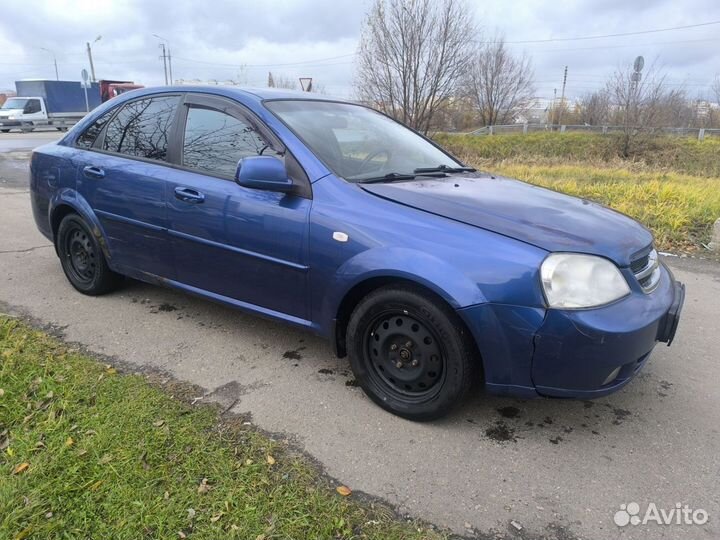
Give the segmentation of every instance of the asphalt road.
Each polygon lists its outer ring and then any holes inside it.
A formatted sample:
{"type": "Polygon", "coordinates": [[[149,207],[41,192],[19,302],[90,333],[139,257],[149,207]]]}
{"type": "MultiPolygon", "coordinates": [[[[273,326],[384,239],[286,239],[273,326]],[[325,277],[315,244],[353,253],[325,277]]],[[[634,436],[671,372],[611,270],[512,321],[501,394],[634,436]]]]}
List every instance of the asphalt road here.
{"type": "Polygon", "coordinates": [[[31,149],[40,145],[56,140],[63,135],[54,128],[38,128],[35,132],[25,133],[14,131],[7,133],[0,133],[0,153],[12,151],[31,149]]]}
{"type": "Polygon", "coordinates": [[[720,538],[720,362],[720,266],[711,262],[673,258],[666,259],[679,278],[687,283],[688,298],[676,341],[671,348],[659,346],[644,371],[632,384],[613,396],[590,402],[555,400],[522,401],[491,397],[478,390],[465,406],[446,420],[420,425],[394,417],[374,406],[354,384],[346,360],[334,359],[329,344],[309,334],[166,289],[133,282],[117,293],[97,298],[81,296],[66,282],[52,247],[36,230],[29,209],[25,152],[12,152],[0,157],[0,310],[32,317],[54,328],[70,341],[131,364],[159,368],[208,390],[207,399],[218,399],[240,413],[250,413],[255,424],[271,432],[284,432],[324,465],[328,473],[354,489],[387,499],[402,511],[463,534],[485,538],[700,539],[720,538]],[[710,519],[706,525],[614,525],[613,516],[621,504],[639,502],[643,513],[650,502],[669,512],[679,502],[708,512],[710,519]]]}

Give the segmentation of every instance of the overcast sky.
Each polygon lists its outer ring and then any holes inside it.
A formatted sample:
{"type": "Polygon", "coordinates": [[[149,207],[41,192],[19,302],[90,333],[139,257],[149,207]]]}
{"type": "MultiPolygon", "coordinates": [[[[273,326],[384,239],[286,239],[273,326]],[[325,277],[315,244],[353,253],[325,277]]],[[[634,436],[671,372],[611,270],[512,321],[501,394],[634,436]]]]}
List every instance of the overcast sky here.
{"type": "MultiPolygon", "coordinates": [[[[92,47],[97,78],[128,79],[150,86],[165,83],[156,33],[169,41],[174,79],[235,80],[249,86],[265,86],[268,70],[278,77],[313,77],[330,94],[346,97],[352,96],[354,57],[365,12],[372,0],[157,0],[133,1],[104,0],[2,0],[0,7],[0,90],[14,88],[13,81],[23,78],[54,78],[53,52],[57,58],[61,80],[79,80],[81,68],[89,68],[84,44],[102,36],[92,47]]],[[[634,32],[720,21],[720,0],[467,0],[480,26],[488,35],[499,29],[509,42],[533,42],[512,44],[513,50],[532,56],[538,97],[552,97],[554,87],[560,91],[564,66],[569,65],[567,95],[574,98],[600,86],[608,73],[642,53],[648,65],[654,60],[667,72],[670,85],[684,85],[691,96],[707,93],[710,82],[720,70],[720,24],[622,37],[575,40],[569,38],[634,32]]]]}

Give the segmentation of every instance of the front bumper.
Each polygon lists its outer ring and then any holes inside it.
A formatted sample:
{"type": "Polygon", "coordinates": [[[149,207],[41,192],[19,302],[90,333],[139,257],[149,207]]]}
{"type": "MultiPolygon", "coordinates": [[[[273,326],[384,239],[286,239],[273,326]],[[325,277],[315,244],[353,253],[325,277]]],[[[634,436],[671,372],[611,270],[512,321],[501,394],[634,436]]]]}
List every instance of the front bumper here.
{"type": "Polygon", "coordinates": [[[542,325],[535,334],[532,367],[532,381],[538,394],[552,397],[595,398],[614,392],[628,383],[643,367],[657,342],[671,343],[675,336],[685,296],[684,285],[676,281],[669,270],[663,265],[660,283],[652,293],[633,292],[629,297],[605,307],[587,310],[548,310],[542,325]]]}

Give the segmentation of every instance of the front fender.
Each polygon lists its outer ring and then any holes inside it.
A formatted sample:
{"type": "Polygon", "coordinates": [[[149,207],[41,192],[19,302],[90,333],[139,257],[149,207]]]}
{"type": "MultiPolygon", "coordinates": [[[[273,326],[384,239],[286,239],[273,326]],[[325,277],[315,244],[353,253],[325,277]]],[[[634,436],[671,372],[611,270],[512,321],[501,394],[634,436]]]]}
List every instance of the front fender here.
{"type": "MultiPolygon", "coordinates": [[[[59,212],[64,211],[63,208],[69,207],[84,219],[98,242],[108,263],[111,267],[112,256],[105,232],[97,216],[86,199],[74,189],[70,188],[63,188],[54,193],[48,205],[48,219],[49,223],[54,224],[59,212]]],[[[55,228],[53,228],[53,241],[56,245],[54,235],[55,228]]]]}
{"type": "Polygon", "coordinates": [[[485,303],[486,300],[477,284],[456,268],[444,260],[425,252],[409,248],[397,247],[378,247],[363,251],[344,262],[336,271],[330,282],[325,284],[326,289],[322,304],[320,322],[333,321],[342,301],[351,289],[365,281],[380,277],[405,279],[416,283],[436,293],[455,309],[467,306],[485,303]]]}

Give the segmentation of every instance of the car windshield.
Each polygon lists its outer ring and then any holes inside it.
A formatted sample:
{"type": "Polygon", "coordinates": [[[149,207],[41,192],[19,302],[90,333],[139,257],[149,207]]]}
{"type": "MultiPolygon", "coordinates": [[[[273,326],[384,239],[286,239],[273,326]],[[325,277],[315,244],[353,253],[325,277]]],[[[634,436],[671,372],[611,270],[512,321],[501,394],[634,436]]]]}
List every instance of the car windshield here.
{"type": "Polygon", "coordinates": [[[266,106],[289,126],[332,171],[352,183],[370,179],[405,175],[414,176],[417,169],[454,168],[462,165],[447,154],[408,128],[378,112],[362,106],[344,103],[304,100],[279,100],[266,102],[266,106]]]}
{"type": "Polygon", "coordinates": [[[25,98],[10,98],[4,103],[0,109],[24,109],[25,106],[28,100],[25,98]]]}

